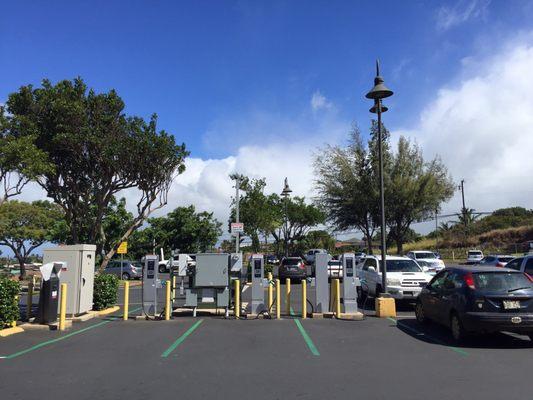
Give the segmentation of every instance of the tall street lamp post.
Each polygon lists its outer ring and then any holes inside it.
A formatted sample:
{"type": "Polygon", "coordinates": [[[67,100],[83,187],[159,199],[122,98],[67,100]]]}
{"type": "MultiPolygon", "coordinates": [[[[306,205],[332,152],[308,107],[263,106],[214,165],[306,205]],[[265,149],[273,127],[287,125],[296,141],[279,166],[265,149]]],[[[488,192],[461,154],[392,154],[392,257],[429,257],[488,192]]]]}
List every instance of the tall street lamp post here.
{"type": "Polygon", "coordinates": [[[292,192],[292,191],[289,186],[287,177],[286,176],[284,183],[284,187],[281,193],[281,195],[284,199],[284,220],[285,230],[284,234],[285,246],[285,257],[288,257],[288,236],[287,238],[288,232],[288,212],[287,208],[288,202],[288,198],[292,192]]]}
{"type": "Polygon", "coordinates": [[[382,105],[382,99],[392,96],[393,92],[384,85],[384,80],[380,75],[378,59],[376,62],[376,76],[374,80],[374,87],[366,94],[366,98],[373,99],[374,101],[374,105],[370,110],[371,113],[376,113],[378,118],[378,146],[379,168],[380,191],[381,231],[381,236],[382,284],[383,294],[387,297],[387,280],[386,275],[387,271],[386,262],[386,227],[385,212],[384,189],[383,166],[382,141],[382,124],[381,119],[382,113],[388,111],[387,107],[382,105]]]}

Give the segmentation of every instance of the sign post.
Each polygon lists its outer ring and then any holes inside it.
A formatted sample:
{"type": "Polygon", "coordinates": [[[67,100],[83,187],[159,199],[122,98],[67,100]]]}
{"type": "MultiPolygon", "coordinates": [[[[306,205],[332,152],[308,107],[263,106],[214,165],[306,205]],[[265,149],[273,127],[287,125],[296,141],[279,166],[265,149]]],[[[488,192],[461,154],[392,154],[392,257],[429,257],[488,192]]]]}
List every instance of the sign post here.
{"type": "Polygon", "coordinates": [[[121,254],[120,269],[120,278],[122,281],[123,277],[123,255],[126,254],[127,254],[127,241],[123,241],[125,242],[121,242],[117,250],[117,254],[121,254]]]}

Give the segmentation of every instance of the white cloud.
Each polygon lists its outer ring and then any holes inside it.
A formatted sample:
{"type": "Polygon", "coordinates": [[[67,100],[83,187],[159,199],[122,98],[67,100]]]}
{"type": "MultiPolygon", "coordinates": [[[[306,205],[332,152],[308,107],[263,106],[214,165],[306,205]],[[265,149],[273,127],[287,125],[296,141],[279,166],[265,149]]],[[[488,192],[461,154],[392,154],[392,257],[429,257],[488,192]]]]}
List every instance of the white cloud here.
{"type": "Polygon", "coordinates": [[[459,0],[452,6],[443,6],[438,9],[437,14],[437,29],[444,31],[464,23],[472,19],[485,18],[490,4],[490,0],[459,0]]]}
{"type": "MultiPolygon", "coordinates": [[[[479,211],[491,211],[497,208],[517,205],[532,208],[533,204],[533,164],[530,159],[533,146],[533,78],[531,74],[533,67],[533,46],[530,35],[522,35],[520,39],[509,43],[506,47],[487,59],[481,59],[475,68],[469,63],[460,74],[462,81],[454,87],[439,90],[435,98],[421,114],[418,125],[413,129],[396,132],[416,139],[422,147],[427,158],[439,153],[456,181],[465,180],[466,205],[479,211]]],[[[458,194],[447,207],[449,211],[457,211],[461,207],[458,194]]]]}
{"type": "Polygon", "coordinates": [[[310,101],[310,104],[313,111],[317,111],[323,109],[330,109],[334,106],[333,105],[329,100],[328,102],[327,98],[318,90],[314,92],[310,101]]]}

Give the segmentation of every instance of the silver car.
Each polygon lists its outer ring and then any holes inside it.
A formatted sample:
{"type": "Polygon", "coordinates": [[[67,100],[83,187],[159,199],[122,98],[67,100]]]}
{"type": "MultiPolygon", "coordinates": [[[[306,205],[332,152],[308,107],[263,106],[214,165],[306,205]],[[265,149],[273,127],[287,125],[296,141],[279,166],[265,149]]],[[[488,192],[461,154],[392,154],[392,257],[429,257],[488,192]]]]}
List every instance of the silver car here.
{"type": "Polygon", "coordinates": [[[504,267],[508,264],[507,263],[514,259],[515,257],[508,255],[490,255],[486,256],[480,261],[478,265],[483,266],[489,266],[504,267]]]}
{"type": "Polygon", "coordinates": [[[121,260],[113,260],[109,262],[104,271],[105,274],[111,274],[116,275],[123,280],[138,279],[142,279],[142,267],[141,263],[136,262],[127,260],[123,260],[121,265],[121,260]]]}

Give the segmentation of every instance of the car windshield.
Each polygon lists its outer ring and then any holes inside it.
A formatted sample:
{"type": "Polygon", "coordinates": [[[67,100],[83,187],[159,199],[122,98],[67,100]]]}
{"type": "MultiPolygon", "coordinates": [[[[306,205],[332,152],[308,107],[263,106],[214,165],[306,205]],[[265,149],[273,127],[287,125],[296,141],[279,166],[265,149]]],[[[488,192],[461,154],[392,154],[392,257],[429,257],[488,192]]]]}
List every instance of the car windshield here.
{"type": "Polygon", "coordinates": [[[533,283],[527,278],[525,274],[516,272],[483,272],[481,273],[474,273],[473,276],[476,289],[507,292],[521,288],[533,288],[533,283]]]}
{"type": "Polygon", "coordinates": [[[287,258],[283,259],[282,265],[286,266],[287,265],[297,265],[302,261],[298,258],[287,258]]]}
{"type": "Polygon", "coordinates": [[[415,258],[418,259],[433,259],[437,258],[435,254],[431,252],[418,252],[420,253],[415,253],[415,258]]]}
{"type": "MultiPolygon", "coordinates": [[[[412,260],[390,260],[390,259],[386,261],[387,267],[387,272],[420,272],[421,270],[417,263],[412,260]]],[[[380,261],[380,267],[382,267],[382,261],[380,261]]]]}

